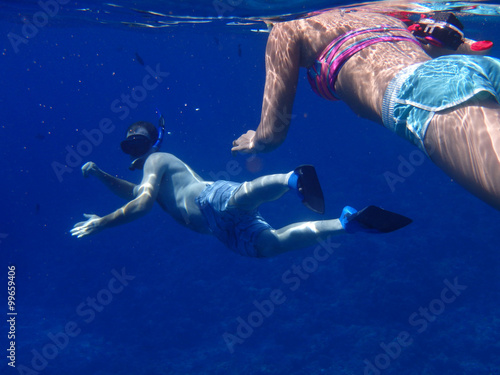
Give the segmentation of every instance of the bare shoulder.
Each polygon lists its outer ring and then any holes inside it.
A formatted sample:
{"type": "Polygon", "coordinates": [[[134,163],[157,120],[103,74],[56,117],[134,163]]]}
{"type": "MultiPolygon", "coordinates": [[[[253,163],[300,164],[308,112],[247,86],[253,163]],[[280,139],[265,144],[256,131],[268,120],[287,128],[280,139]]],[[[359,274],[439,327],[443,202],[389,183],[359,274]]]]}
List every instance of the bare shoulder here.
{"type": "Polygon", "coordinates": [[[300,29],[300,20],[291,20],[293,21],[278,22],[272,24],[272,28],[269,35],[268,43],[276,44],[284,43],[288,44],[289,42],[298,40],[300,29]]]}
{"type": "Polygon", "coordinates": [[[181,168],[185,167],[185,163],[178,158],[172,154],[163,152],[155,152],[148,157],[145,164],[144,169],[147,170],[154,170],[156,171],[161,170],[181,168]]]}
{"type": "Polygon", "coordinates": [[[154,164],[161,163],[165,163],[177,160],[180,160],[172,154],[164,152],[155,152],[148,157],[146,163],[156,163],[154,164]]]}
{"type": "Polygon", "coordinates": [[[148,173],[155,173],[159,175],[168,175],[169,177],[182,175],[186,175],[190,178],[194,178],[201,181],[202,179],[193,169],[182,160],[172,154],[168,153],[160,152],[156,152],[148,157],[144,169],[145,173],[149,167],[148,173]],[[148,167],[148,163],[151,165],[148,167]]]}

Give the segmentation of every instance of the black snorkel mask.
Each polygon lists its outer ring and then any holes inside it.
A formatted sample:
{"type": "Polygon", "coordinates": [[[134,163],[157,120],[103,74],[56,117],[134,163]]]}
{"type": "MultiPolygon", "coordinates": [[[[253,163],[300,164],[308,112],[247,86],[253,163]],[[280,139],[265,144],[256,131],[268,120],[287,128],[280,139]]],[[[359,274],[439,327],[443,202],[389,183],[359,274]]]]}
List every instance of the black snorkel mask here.
{"type": "Polygon", "coordinates": [[[165,134],[165,119],[157,108],[157,112],[159,117],[159,122],[157,130],[158,132],[158,138],[151,146],[152,141],[148,132],[143,128],[138,128],[133,131],[133,134],[129,135],[125,140],[121,142],[121,147],[124,152],[135,158],[129,166],[129,170],[142,169],[147,158],[150,154],[159,151],[165,134]]]}
{"type": "Polygon", "coordinates": [[[410,25],[409,29],[418,40],[423,44],[429,44],[437,47],[444,48],[456,51],[463,42],[464,36],[463,30],[464,26],[453,13],[445,12],[439,12],[429,16],[426,18],[422,18],[415,23],[410,25]]]}

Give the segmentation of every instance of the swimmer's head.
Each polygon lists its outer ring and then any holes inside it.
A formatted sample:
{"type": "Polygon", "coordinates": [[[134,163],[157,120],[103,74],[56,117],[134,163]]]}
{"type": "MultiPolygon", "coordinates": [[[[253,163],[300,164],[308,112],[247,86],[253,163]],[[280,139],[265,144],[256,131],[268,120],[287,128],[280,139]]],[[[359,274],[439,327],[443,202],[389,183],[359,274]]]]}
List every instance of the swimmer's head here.
{"type": "Polygon", "coordinates": [[[422,16],[419,21],[409,26],[408,28],[419,41],[424,45],[429,45],[456,51],[460,45],[464,42],[464,34],[463,32],[464,26],[454,14],[449,12],[438,12],[426,16],[422,16]]]}
{"type": "Polygon", "coordinates": [[[154,125],[149,122],[141,121],[131,124],[127,130],[126,139],[121,142],[121,147],[124,152],[130,155],[134,158],[138,158],[148,153],[153,146],[157,141],[159,136],[158,131],[154,125]]]}

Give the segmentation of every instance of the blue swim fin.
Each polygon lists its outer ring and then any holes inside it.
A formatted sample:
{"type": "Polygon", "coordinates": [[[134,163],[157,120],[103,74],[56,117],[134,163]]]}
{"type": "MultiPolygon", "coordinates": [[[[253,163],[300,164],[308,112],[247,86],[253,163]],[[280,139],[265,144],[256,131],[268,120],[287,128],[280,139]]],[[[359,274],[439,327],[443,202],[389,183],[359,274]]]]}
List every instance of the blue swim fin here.
{"type": "Polygon", "coordinates": [[[296,168],[289,179],[288,184],[291,188],[296,190],[304,205],[310,209],[321,214],[324,214],[325,210],[324,196],[314,166],[310,165],[303,165],[296,168]]]}
{"type": "Polygon", "coordinates": [[[372,233],[388,233],[402,228],[410,224],[412,220],[402,215],[388,211],[376,206],[369,206],[359,211],[358,211],[351,207],[347,206],[343,210],[340,219],[343,228],[349,233],[363,232],[372,233]]]}

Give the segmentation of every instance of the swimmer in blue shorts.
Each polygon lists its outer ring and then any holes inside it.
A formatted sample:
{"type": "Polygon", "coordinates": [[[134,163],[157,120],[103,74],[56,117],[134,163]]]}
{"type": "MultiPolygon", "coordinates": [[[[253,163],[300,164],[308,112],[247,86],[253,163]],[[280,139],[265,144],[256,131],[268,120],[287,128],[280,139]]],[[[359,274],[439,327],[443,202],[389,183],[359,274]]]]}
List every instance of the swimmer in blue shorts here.
{"type": "Polygon", "coordinates": [[[464,37],[462,24],[453,14],[440,12],[415,19],[415,14],[408,13],[406,18],[399,14],[388,15],[374,9],[377,5],[370,4],[361,8],[334,9],[313,14],[308,17],[274,24],[268,39],[266,53],[266,78],[260,122],[256,130],[250,130],[232,142],[232,153],[254,153],[271,151],[283,143],[289,130],[293,104],[299,79],[299,67],[307,68],[310,85],[318,95],[329,100],[343,100],[357,115],[381,124],[416,145],[437,165],[458,183],[495,208],[500,208],[500,60],[483,55],[494,45],[489,41],[474,41],[464,37]]]}
{"type": "Polygon", "coordinates": [[[83,177],[94,175],[117,195],[128,200],[127,204],[112,213],[102,217],[96,215],[84,214],[87,220],[76,224],[70,232],[78,238],[94,234],[104,229],[130,222],[147,214],[156,202],[179,223],[196,232],[213,235],[233,251],[241,255],[252,257],[270,257],[292,250],[314,245],[319,240],[338,234],[362,232],[375,233],[387,233],[408,225],[412,221],[401,215],[373,206],[357,211],[350,207],[345,207],[340,218],[336,219],[295,223],[280,229],[273,229],[262,217],[258,211],[259,205],[277,199],[290,190],[295,191],[305,205],[312,210],[321,213],[325,212],[323,196],[314,168],[310,166],[301,166],[288,173],[264,176],[248,182],[238,183],[227,181],[205,181],[185,163],[173,155],[159,151],[164,132],[164,122],[161,116],[159,128],[148,122],[136,122],[128,128],[126,138],[121,144],[123,150],[133,158],[131,169],[143,169],[143,178],[139,185],[122,180],[103,172],[91,161],[82,166],[83,177]]]}

